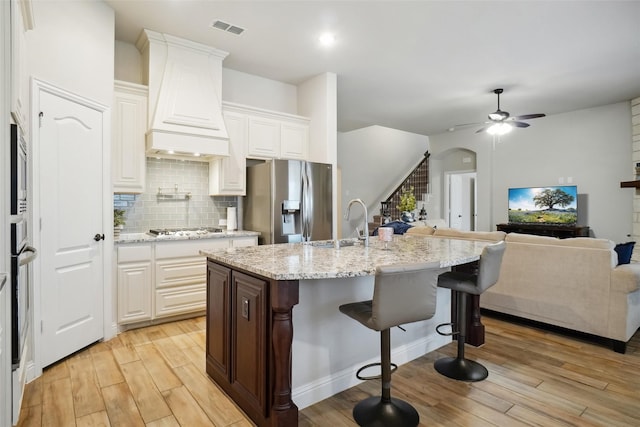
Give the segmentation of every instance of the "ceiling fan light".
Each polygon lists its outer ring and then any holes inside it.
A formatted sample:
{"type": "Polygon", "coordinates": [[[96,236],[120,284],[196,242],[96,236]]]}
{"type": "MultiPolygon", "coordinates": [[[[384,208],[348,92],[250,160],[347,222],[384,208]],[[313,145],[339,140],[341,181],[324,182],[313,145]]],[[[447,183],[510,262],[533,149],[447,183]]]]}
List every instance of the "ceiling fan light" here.
{"type": "Polygon", "coordinates": [[[509,113],[498,109],[498,110],[494,112],[489,114],[488,117],[490,120],[497,121],[501,121],[506,119],[509,117],[509,113]]]}
{"type": "Polygon", "coordinates": [[[490,134],[491,135],[496,135],[500,136],[510,132],[512,130],[512,126],[508,123],[496,123],[494,124],[488,128],[486,132],[490,134]]]}

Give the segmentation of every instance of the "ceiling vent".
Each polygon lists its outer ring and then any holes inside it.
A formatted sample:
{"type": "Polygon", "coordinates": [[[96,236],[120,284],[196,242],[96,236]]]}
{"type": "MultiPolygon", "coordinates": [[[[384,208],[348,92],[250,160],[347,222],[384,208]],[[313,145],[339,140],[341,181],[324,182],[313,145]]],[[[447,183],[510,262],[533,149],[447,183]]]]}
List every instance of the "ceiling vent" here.
{"type": "Polygon", "coordinates": [[[214,28],[227,32],[237,35],[241,35],[245,30],[245,29],[228,23],[220,20],[215,20],[211,25],[212,28],[214,28]]]}

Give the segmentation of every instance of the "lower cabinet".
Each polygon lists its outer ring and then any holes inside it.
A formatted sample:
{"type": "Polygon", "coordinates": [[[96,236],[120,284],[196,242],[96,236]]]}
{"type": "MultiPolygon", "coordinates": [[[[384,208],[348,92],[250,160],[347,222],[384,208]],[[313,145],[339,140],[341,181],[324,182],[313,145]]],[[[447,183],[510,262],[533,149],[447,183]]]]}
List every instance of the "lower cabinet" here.
{"type": "Polygon", "coordinates": [[[198,254],[203,244],[191,242],[157,243],[155,261],[154,316],[157,318],[192,312],[201,312],[205,310],[206,302],[206,258],[198,254]]]}
{"type": "Polygon", "coordinates": [[[150,320],[152,316],[152,302],[151,298],[152,288],[152,244],[142,244],[140,245],[122,246],[117,248],[117,255],[118,263],[117,267],[118,297],[118,323],[129,323],[150,320]]]}
{"type": "Polygon", "coordinates": [[[208,279],[207,296],[207,321],[206,364],[207,373],[244,409],[253,420],[268,418],[270,409],[269,376],[270,332],[271,328],[268,293],[269,286],[268,281],[209,262],[207,270],[208,279]]]}
{"type": "Polygon", "coordinates": [[[129,324],[191,313],[200,314],[206,310],[207,292],[206,257],[200,255],[200,250],[258,245],[256,236],[244,236],[231,238],[170,241],[154,242],[139,244],[125,244],[117,247],[118,324],[129,324]]]}
{"type": "Polygon", "coordinates": [[[230,346],[231,298],[231,269],[212,263],[208,261],[207,274],[207,309],[206,362],[207,372],[219,381],[230,382],[230,346]]]}
{"type": "Polygon", "coordinates": [[[231,295],[232,299],[231,326],[231,384],[233,388],[257,409],[261,410],[263,415],[267,415],[268,408],[267,401],[267,385],[266,376],[267,370],[268,316],[268,301],[267,294],[268,284],[263,280],[234,271],[231,278],[231,295]]]}

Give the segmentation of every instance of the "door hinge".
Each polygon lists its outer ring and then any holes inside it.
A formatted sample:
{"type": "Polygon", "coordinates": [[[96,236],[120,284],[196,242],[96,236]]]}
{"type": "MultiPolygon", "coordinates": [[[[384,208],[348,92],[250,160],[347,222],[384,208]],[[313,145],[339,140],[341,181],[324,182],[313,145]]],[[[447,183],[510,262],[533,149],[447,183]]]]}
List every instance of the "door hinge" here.
{"type": "Polygon", "coordinates": [[[39,118],[39,126],[41,129],[42,125],[42,120],[44,115],[42,111],[40,111],[38,116],[39,118]]]}

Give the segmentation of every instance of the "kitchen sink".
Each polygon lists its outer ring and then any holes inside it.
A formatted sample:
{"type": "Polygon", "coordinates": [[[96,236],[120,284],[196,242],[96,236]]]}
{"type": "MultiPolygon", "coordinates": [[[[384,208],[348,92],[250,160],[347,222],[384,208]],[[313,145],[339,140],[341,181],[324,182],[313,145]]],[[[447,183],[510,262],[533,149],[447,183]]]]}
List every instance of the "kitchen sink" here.
{"type": "MultiPolygon", "coordinates": [[[[318,241],[306,242],[305,244],[315,247],[322,248],[336,248],[336,240],[327,240],[325,241],[318,241]]],[[[357,239],[339,239],[339,247],[343,247],[361,245],[357,239]]]]}

